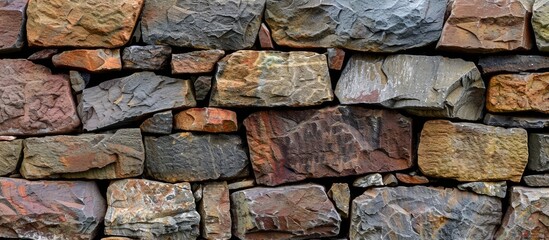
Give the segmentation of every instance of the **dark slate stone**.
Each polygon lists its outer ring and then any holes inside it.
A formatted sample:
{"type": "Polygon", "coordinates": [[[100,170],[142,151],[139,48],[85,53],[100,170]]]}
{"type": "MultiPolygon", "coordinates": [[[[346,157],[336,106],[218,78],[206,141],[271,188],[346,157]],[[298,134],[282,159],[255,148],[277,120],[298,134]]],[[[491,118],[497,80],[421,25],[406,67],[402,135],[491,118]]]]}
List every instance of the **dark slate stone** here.
{"type": "Polygon", "coordinates": [[[483,74],[507,73],[528,71],[532,71],[544,69],[549,69],[549,56],[527,55],[509,55],[501,56],[494,55],[490,56],[485,56],[480,58],[478,64],[483,74]]]}
{"type": "Polygon", "coordinates": [[[131,46],[124,49],[122,53],[123,69],[142,70],[158,70],[163,69],[169,66],[169,62],[170,58],[172,52],[171,47],[167,46],[159,45],[149,45],[145,46],[131,46]]]}
{"type": "Polygon", "coordinates": [[[141,131],[146,133],[161,134],[170,134],[172,130],[173,124],[173,115],[171,111],[165,111],[167,112],[162,112],[154,114],[153,116],[145,120],[140,126],[141,131]]]}
{"type": "Polygon", "coordinates": [[[514,116],[496,115],[487,113],[484,118],[484,124],[488,125],[504,127],[508,128],[513,127],[523,128],[528,129],[534,129],[549,128],[549,117],[534,117],[514,116]]]}

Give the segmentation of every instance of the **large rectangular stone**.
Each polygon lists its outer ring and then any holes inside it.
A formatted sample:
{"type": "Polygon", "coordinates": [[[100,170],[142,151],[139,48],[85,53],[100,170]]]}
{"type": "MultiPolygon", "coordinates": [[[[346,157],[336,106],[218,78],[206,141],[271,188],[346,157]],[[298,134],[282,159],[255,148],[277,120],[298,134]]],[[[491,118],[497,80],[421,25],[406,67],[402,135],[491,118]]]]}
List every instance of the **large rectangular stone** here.
{"type": "Polygon", "coordinates": [[[513,112],[534,111],[549,114],[549,72],[544,73],[516,74],[504,74],[493,76],[490,80],[487,93],[486,108],[491,112],[513,112]]]}

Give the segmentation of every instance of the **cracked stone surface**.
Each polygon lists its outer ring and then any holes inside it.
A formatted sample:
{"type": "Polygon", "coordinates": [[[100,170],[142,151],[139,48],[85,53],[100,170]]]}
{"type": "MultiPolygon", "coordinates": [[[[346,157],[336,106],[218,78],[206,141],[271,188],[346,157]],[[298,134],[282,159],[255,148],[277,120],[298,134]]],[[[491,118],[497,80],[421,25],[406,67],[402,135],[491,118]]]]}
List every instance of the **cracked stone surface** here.
{"type": "Polygon", "coordinates": [[[529,157],[528,165],[528,169],[535,171],[545,171],[549,170],[549,134],[533,133],[529,133],[528,143],[529,157]]]}
{"type": "Polygon", "coordinates": [[[324,1],[302,0],[268,0],[265,13],[265,19],[271,30],[273,39],[278,45],[296,48],[327,48],[332,47],[343,48],[360,51],[381,52],[391,52],[429,45],[439,39],[443,25],[446,6],[446,0],[416,0],[404,1],[392,0],[348,1],[340,0],[324,1]]]}
{"type": "Polygon", "coordinates": [[[504,74],[493,76],[490,80],[487,93],[486,106],[488,111],[497,113],[500,112],[510,112],[533,111],[549,114],[549,72],[544,73],[516,74],[504,74]]]}
{"type": "Polygon", "coordinates": [[[0,2],[0,22],[2,23],[2,27],[0,30],[0,53],[3,53],[19,51],[24,45],[25,41],[25,33],[24,29],[25,27],[26,15],[25,10],[27,6],[28,0],[10,0],[0,2]]]}
{"type": "Polygon", "coordinates": [[[173,116],[172,111],[167,111],[163,112],[160,112],[155,114],[151,117],[145,120],[140,126],[141,131],[143,132],[157,134],[169,134],[172,132],[173,120],[173,116]]]}
{"type": "Polygon", "coordinates": [[[412,166],[412,124],[410,119],[390,110],[376,110],[353,106],[337,106],[320,109],[273,111],[264,111],[253,113],[243,121],[246,128],[251,160],[257,183],[272,186],[284,183],[300,181],[309,178],[336,177],[358,175],[366,173],[385,172],[407,169],[412,166]]]}
{"type": "Polygon", "coordinates": [[[217,108],[191,108],[178,113],[174,117],[174,125],[177,130],[191,131],[208,132],[216,133],[227,132],[236,132],[238,129],[238,125],[237,116],[235,112],[229,110],[217,108]]]}
{"type": "Polygon", "coordinates": [[[123,49],[122,55],[123,69],[140,70],[159,70],[167,68],[169,64],[170,57],[172,53],[172,50],[170,46],[160,45],[155,45],[139,46],[130,46],[123,49]]]}
{"type": "Polygon", "coordinates": [[[222,240],[231,238],[231,227],[230,200],[229,189],[226,182],[212,182],[204,184],[202,192],[202,199],[199,205],[199,210],[201,218],[201,229],[202,237],[209,240],[222,240]]]}
{"type": "Polygon", "coordinates": [[[53,64],[58,68],[67,68],[86,71],[94,73],[113,71],[120,71],[122,68],[122,64],[119,49],[102,49],[86,50],[81,49],[77,50],[73,50],[65,51],[52,57],[53,64]]]}
{"type": "Polygon", "coordinates": [[[484,106],[484,96],[485,86],[480,74],[474,63],[465,61],[461,59],[453,59],[440,56],[398,55],[392,55],[387,57],[356,54],[352,56],[344,70],[334,92],[342,104],[378,104],[390,108],[404,109],[416,115],[434,117],[454,118],[468,120],[480,120],[484,106]]]}
{"type": "Polygon", "coordinates": [[[549,128],[549,117],[540,117],[522,116],[500,115],[488,114],[485,115],[484,124],[503,127],[511,127],[531,129],[549,128]]]}
{"type": "Polygon", "coordinates": [[[531,21],[535,37],[535,41],[537,46],[539,50],[545,52],[549,52],[549,0],[536,0],[533,6],[533,12],[531,21]]]}
{"type": "Polygon", "coordinates": [[[491,56],[481,56],[478,63],[483,74],[504,73],[516,73],[530,71],[535,71],[540,70],[549,69],[549,56],[533,55],[497,55],[491,56]]]}
{"type": "Polygon", "coordinates": [[[505,198],[507,189],[507,186],[506,181],[501,181],[499,182],[473,182],[460,184],[456,187],[461,190],[469,190],[478,194],[496,197],[503,198],[505,198]]]}
{"type": "Polygon", "coordinates": [[[9,141],[0,141],[0,176],[6,176],[11,174],[15,172],[16,170],[22,155],[23,144],[23,140],[13,140],[9,141]]]}

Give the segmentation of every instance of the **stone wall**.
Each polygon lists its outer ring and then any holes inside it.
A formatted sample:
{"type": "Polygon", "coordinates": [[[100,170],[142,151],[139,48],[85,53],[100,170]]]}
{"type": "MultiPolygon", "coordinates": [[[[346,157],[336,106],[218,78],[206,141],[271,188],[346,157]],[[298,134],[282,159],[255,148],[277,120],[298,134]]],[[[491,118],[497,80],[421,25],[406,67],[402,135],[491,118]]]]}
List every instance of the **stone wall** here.
{"type": "Polygon", "coordinates": [[[0,238],[49,239],[475,239],[545,239],[549,234],[549,0],[370,0],[366,1],[260,0],[0,0],[0,238]]]}

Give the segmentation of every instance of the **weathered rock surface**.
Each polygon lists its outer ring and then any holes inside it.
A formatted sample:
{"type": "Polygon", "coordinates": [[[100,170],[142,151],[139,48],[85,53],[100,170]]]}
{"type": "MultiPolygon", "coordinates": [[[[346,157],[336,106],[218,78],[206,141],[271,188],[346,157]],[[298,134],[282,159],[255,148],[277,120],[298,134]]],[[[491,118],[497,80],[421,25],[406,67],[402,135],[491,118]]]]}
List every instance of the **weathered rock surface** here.
{"type": "Polygon", "coordinates": [[[460,184],[456,187],[461,190],[469,190],[478,194],[496,197],[503,198],[505,198],[507,189],[507,186],[506,181],[502,181],[498,182],[473,182],[461,184],[460,184]]]}
{"type": "Polygon", "coordinates": [[[288,182],[293,182],[310,178],[333,177],[356,175],[367,173],[395,171],[409,168],[412,164],[412,143],[411,134],[412,128],[410,119],[390,110],[375,110],[352,106],[339,106],[320,109],[277,111],[265,111],[253,113],[243,121],[246,128],[251,160],[257,183],[272,186],[288,182]]]}
{"type": "Polygon", "coordinates": [[[122,124],[128,121],[132,121],[150,114],[156,112],[172,109],[178,109],[186,107],[194,107],[196,104],[191,88],[191,81],[178,79],[157,75],[151,72],[139,72],[126,77],[111,80],[103,82],[97,86],[85,89],[82,94],[82,101],[79,106],[79,114],[82,120],[84,129],[90,131],[122,124]]]}
{"type": "Polygon", "coordinates": [[[345,51],[341,49],[335,48],[328,48],[327,51],[327,55],[328,65],[329,69],[336,70],[340,70],[342,69],[345,57],[345,51]]]}
{"type": "Polygon", "coordinates": [[[199,234],[199,228],[200,216],[196,209],[194,198],[189,183],[182,183],[174,184],[164,183],[142,179],[126,179],[115,181],[110,184],[107,191],[107,199],[108,207],[105,219],[105,235],[118,235],[143,239],[196,239],[199,234]]]}
{"type": "Polygon", "coordinates": [[[489,114],[486,114],[484,119],[484,123],[488,125],[498,126],[503,127],[514,127],[532,129],[549,128],[549,117],[543,117],[509,116],[489,114]]]}
{"type": "Polygon", "coordinates": [[[289,186],[274,188],[264,188],[260,187],[238,191],[231,194],[231,204],[233,220],[233,234],[237,237],[244,240],[249,239],[308,239],[316,237],[326,237],[335,236],[339,233],[341,219],[334,206],[327,196],[322,186],[313,184],[306,184],[304,185],[289,186]]]}
{"type": "Polygon", "coordinates": [[[218,62],[218,66],[209,106],[236,107],[264,107],[287,106],[291,107],[320,105],[321,103],[333,100],[333,96],[327,63],[326,56],[317,53],[296,51],[292,52],[260,51],[242,50],[229,55],[218,62]]]}
{"type": "Polygon", "coordinates": [[[534,32],[536,44],[539,50],[545,52],[549,52],[549,27],[548,29],[549,21],[549,0],[536,0],[533,6],[533,12],[531,21],[534,32]]]}
{"type": "Polygon", "coordinates": [[[492,239],[495,231],[500,222],[502,205],[500,199],[479,195],[450,188],[439,188],[420,186],[413,187],[379,188],[369,189],[362,195],[354,199],[352,203],[352,210],[350,236],[350,240],[365,239],[492,239]]]}
{"type": "Polygon", "coordinates": [[[350,194],[350,189],[348,184],[346,183],[334,183],[331,187],[327,194],[329,198],[333,201],[339,213],[342,218],[348,218],[349,214],[349,206],[351,197],[350,194]]]}
{"type": "Polygon", "coordinates": [[[22,151],[23,147],[22,140],[15,140],[11,141],[0,141],[0,176],[6,176],[15,172],[16,170],[22,155],[22,151]]]}
{"type": "Polygon", "coordinates": [[[50,70],[44,66],[35,64],[28,60],[16,59],[0,59],[0,109],[0,135],[24,135],[57,134],[67,133],[75,131],[79,125],[80,121],[76,113],[76,107],[71,92],[68,75],[52,75],[50,70]]]}
{"type": "Polygon", "coordinates": [[[451,13],[445,24],[439,41],[437,45],[437,49],[453,51],[469,52],[474,53],[484,53],[515,50],[527,50],[532,48],[532,37],[529,28],[529,21],[531,5],[531,1],[502,0],[497,2],[485,0],[454,0],[451,9],[451,13]]]}
{"type": "Polygon", "coordinates": [[[38,60],[46,60],[50,59],[59,52],[59,49],[55,48],[48,48],[50,49],[46,49],[40,50],[34,53],[27,58],[29,60],[35,61],[38,60]]]}
{"type": "Polygon", "coordinates": [[[74,92],[79,93],[83,91],[88,84],[90,80],[91,76],[89,73],[74,71],[69,71],[70,80],[71,86],[74,92]]]}
{"type": "Polygon", "coordinates": [[[542,175],[532,175],[524,176],[523,179],[524,183],[528,186],[533,187],[549,187],[549,174],[544,174],[542,175]]]}
{"type": "Polygon", "coordinates": [[[417,175],[405,174],[399,173],[395,173],[397,180],[403,183],[408,184],[416,185],[425,184],[429,183],[429,179],[423,176],[417,175]]]}
{"type": "Polygon", "coordinates": [[[342,104],[379,104],[391,108],[402,108],[422,116],[455,118],[469,120],[477,120],[481,118],[484,102],[484,96],[485,86],[478,70],[473,62],[469,62],[459,59],[452,59],[439,56],[395,55],[385,57],[362,55],[353,55],[347,64],[337,84],[335,93],[342,104]]]}
{"type": "Polygon", "coordinates": [[[84,134],[76,136],[63,135],[38,138],[29,138],[24,140],[24,157],[21,166],[20,173],[27,179],[58,178],[112,179],[134,177],[142,174],[144,167],[145,153],[140,129],[119,129],[115,133],[93,134],[84,134]]]}
{"type": "Polygon", "coordinates": [[[173,116],[172,111],[167,111],[163,112],[160,112],[155,114],[151,117],[145,120],[140,126],[141,131],[143,132],[157,134],[169,134],[172,132],[173,120],[173,116]]]}
{"type": "Polygon", "coordinates": [[[230,0],[202,1],[192,0],[147,0],[142,15],[142,31],[144,43],[153,44],[168,44],[174,46],[207,49],[239,50],[252,47],[256,39],[264,10],[265,0],[240,0],[236,1],[230,0]]]}
{"type": "Polygon", "coordinates": [[[527,134],[524,129],[516,128],[507,129],[472,123],[454,123],[444,120],[432,120],[425,123],[420,138],[418,152],[418,161],[419,169],[427,176],[441,178],[449,178],[464,182],[481,181],[494,181],[509,180],[515,182],[519,182],[528,161],[528,143],[527,134]]]}
{"type": "Polygon", "coordinates": [[[215,64],[225,55],[225,51],[216,49],[217,50],[210,50],[196,51],[185,53],[172,55],[171,64],[172,74],[183,74],[206,73],[214,72],[215,64]]]}
{"type": "Polygon", "coordinates": [[[86,71],[94,73],[101,72],[113,71],[117,71],[121,70],[122,66],[120,55],[120,50],[118,49],[110,50],[112,49],[102,49],[86,50],[81,49],[77,50],[73,50],[65,51],[52,57],[52,62],[56,67],[67,68],[86,71]]]}
{"type": "Polygon", "coordinates": [[[0,21],[2,24],[2,28],[0,28],[0,53],[19,51],[23,47],[25,40],[25,33],[24,29],[26,18],[25,10],[27,6],[28,0],[11,0],[7,1],[5,0],[0,3],[0,21]]]}
{"type": "Polygon", "coordinates": [[[170,58],[172,51],[171,47],[163,45],[148,45],[146,46],[131,46],[124,48],[122,55],[123,69],[139,70],[160,70],[168,67],[170,58]]]}
{"type": "Polygon", "coordinates": [[[256,186],[255,181],[254,179],[245,179],[243,180],[242,180],[228,184],[229,191],[230,190],[239,190],[256,186]]]}
{"type": "Polygon", "coordinates": [[[168,182],[195,181],[201,181],[219,179],[227,179],[247,175],[248,160],[241,138],[236,135],[214,134],[195,134],[188,132],[158,137],[145,137],[146,157],[146,173],[151,178],[168,182]]]}
{"type": "Polygon", "coordinates": [[[203,187],[202,195],[203,194],[202,200],[199,205],[199,210],[201,218],[201,236],[206,239],[219,240],[231,238],[231,220],[230,207],[229,190],[226,182],[215,182],[213,183],[206,183],[203,187]]]}
{"type": "Polygon", "coordinates": [[[0,178],[0,218],[0,238],[34,239],[94,239],[105,215],[106,204],[95,182],[73,181],[29,181],[21,179],[5,178],[0,178]]]}
{"type": "Polygon", "coordinates": [[[355,187],[366,188],[374,186],[382,186],[384,185],[383,181],[383,177],[381,174],[377,173],[372,173],[374,174],[369,174],[365,176],[357,178],[353,183],[354,188],[355,187]]]}
{"type": "Polygon", "coordinates": [[[212,77],[210,76],[199,76],[194,80],[194,84],[195,96],[197,101],[202,101],[206,100],[207,96],[210,91],[212,84],[212,77]]]}
{"type": "Polygon", "coordinates": [[[258,37],[260,45],[262,49],[274,49],[274,43],[273,45],[271,34],[269,28],[263,23],[262,22],[258,33],[258,37]]]}
{"type": "Polygon", "coordinates": [[[529,155],[528,168],[535,171],[545,171],[549,170],[549,134],[529,133],[528,144],[529,155]]]}
{"type": "Polygon", "coordinates": [[[484,56],[480,57],[478,64],[483,74],[504,73],[516,73],[528,71],[534,71],[538,70],[549,69],[549,56],[533,55],[494,55],[492,56],[484,56]]]}
{"type": "Polygon", "coordinates": [[[265,20],[271,29],[274,41],[279,45],[297,48],[323,48],[336,47],[361,51],[384,52],[394,52],[411,48],[425,46],[437,41],[440,36],[444,20],[444,15],[446,8],[446,1],[427,0],[393,1],[376,0],[372,1],[348,1],[338,0],[326,2],[307,0],[283,0],[279,1],[267,1],[265,20]]]}
{"type": "Polygon", "coordinates": [[[142,8],[144,0],[111,0],[77,1],[64,0],[56,1],[36,1],[34,0],[29,2],[27,13],[28,17],[26,29],[29,46],[53,47],[62,46],[80,47],[115,48],[125,45],[129,40],[131,36],[142,8]]]}
{"type": "Polygon", "coordinates": [[[174,125],[176,130],[208,132],[216,133],[225,132],[236,132],[238,128],[237,116],[235,112],[228,110],[217,108],[192,108],[182,111],[174,116],[174,125]]]}
{"type": "Polygon", "coordinates": [[[490,112],[508,112],[535,111],[545,113],[549,113],[549,72],[545,73],[517,74],[508,74],[496,75],[490,79],[488,90],[487,92],[486,107],[490,112]]]}
{"type": "Polygon", "coordinates": [[[510,203],[503,220],[502,225],[496,234],[496,239],[544,239],[549,233],[547,226],[547,220],[549,217],[549,188],[530,188],[517,186],[513,186],[511,192],[510,203]]]}

